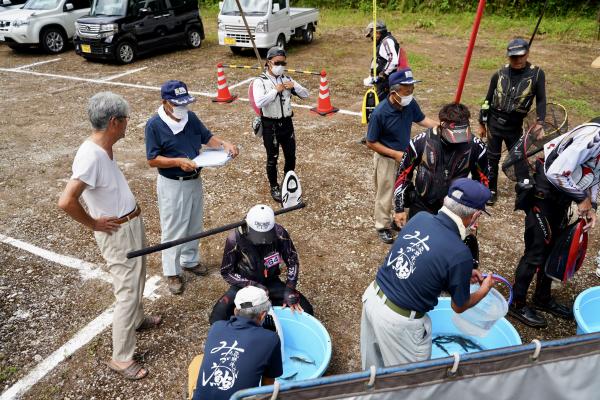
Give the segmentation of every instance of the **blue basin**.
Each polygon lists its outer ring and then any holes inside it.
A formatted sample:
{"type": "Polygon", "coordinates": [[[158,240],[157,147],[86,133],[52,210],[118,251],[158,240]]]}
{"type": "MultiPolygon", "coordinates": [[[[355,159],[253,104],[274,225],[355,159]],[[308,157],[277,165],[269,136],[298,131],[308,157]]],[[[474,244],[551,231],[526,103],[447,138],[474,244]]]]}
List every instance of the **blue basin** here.
{"type": "Polygon", "coordinates": [[[588,289],[579,294],[575,300],[573,312],[577,323],[577,334],[585,334],[595,332],[600,332],[600,286],[596,286],[588,289]]]}

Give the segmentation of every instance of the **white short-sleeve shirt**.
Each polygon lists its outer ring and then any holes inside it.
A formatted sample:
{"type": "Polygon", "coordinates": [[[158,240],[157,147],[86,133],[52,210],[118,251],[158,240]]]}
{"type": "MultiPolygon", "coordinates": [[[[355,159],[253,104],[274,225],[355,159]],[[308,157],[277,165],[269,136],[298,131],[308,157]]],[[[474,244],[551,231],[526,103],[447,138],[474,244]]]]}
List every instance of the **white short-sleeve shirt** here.
{"type": "Polygon", "coordinates": [[[122,172],[114,159],[110,159],[105,150],[90,140],[86,140],[79,148],[75,157],[72,168],[73,173],[70,179],[77,179],[88,185],[82,194],[83,199],[87,206],[90,214],[93,218],[106,217],[121,217],[133,211],[136,205],[135,199],[122,172]]]}

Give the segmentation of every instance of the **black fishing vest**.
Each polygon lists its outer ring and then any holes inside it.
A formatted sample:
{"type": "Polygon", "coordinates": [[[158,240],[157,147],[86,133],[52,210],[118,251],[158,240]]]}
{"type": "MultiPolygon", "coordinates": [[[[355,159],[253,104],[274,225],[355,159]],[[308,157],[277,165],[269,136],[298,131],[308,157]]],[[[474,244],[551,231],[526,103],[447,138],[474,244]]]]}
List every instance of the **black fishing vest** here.
{"type": "Polygon", "coordinates": [[[235,230],[236,245],[240,253],[240,258],[237,263],[235,270],[246,278],[256,282],[261,283],[272,277],[280,275],[280,267],[275,267],[267,268],[265,265],[265,260],[268,256],[277,252],[279,247],[279,237],[271,245],[262,245],[258,246],[251,243],[245,236],[241,234],[239,230],[235,230]]]}
{"type": "Polygon", "coordinates": [[[385,58],[380,55],[380,47],[381,47],[384,40],[384,39],[391,38],[394,44],[395,49],[397,54],[399,54],[400,45],[399,44],[395,38],[393,37],[391,33],[389,33],[381,39],[377,45],[376,49],[377,59],[377,68],[378,72],[382,72],[389,60],[385,58]]]}
{"type": "Polygon", "coordinates": [[[498,71],[498,82],[494,92],[491,106],[495,109],[507,113],[516,112],[525,115],[529,112],[535,96],[535,88],[537,84],[540,68],[536,66],[529,64],[521,75],[520,80],[513,85],[511,83],[511,70],[508,64],[498,71]]]}
{"type": "Polygon", "coordinates": [[[433,129],[429,128],[426,135],[425,146],[421,158],[421,162],[418,167],[415,180],[415,188],[418,195],[428,204],[434,204],[440,202],[447,195],[450,184],[455,179],[468,176],[470,171],[472,142],[464,143],[464,146],[458,145],[448,145],[457,147],[448,152],[449,149],[444,149],[439,133],[433,129]]]}

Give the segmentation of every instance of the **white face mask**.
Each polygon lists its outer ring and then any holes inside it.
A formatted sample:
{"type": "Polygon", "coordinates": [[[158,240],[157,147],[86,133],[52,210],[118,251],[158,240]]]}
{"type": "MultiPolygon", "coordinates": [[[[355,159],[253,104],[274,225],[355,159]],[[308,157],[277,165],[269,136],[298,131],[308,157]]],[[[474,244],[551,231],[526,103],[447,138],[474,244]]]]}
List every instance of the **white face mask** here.
{"type": "Polygon", "coordinates": [[[188,110],[187,106],[174,106],[172,112],[173,116],[178,119],[180,120],[187,116],[188,110]]]}
{"type": "Polygon", "coordinates": [[[285,67],[283,66],[274,65],[271,69],[272,73],[276,76],[280,76],[284,73],[285,67]]]}
{"type": "Polygon", "coordinates": [[[400,103],[400,105],[404,107],[409,105],[410,103],[413,99],[413,95],[412,94],[408,96],[400,96],[401,100],[400,103]]]}

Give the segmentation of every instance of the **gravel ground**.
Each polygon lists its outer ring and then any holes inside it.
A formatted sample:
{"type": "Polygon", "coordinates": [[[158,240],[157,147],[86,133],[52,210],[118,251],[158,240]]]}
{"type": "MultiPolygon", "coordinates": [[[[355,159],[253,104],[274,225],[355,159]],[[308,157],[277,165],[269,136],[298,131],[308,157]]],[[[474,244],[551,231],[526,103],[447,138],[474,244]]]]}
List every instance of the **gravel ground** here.
{"type": "MultiPolygon", "coordinates": [[[[75,150],[90,132],[84,109],[88,98],[99,90],[112,90],[126,97],[133,110],[126,138],[116,145],[116,156],[144,213],[148,243],[159,243],[160,235],[155,189],[156,172],[146,165],[142,125],[159,105],[158,91],[86,83],[0,71],[0,95],[4,106],[0,118],[0,209],[1,233],[56,252],[99,264],[103,263],[90,232],[64,215],[55,204],[68,178],[75,150]]],[[[389,249],[378,240],[372,225],[372,153],[355,141],[366,131],[356,116],[340,115],[324,118],[296,108],[294,121],[298,140],[298,168],[308,208],[282,216],[277,220],[289,229],[299,251],[301,266],[299,289],[312,301],[317,315],[332,336],[334,350],[328,375],[360,369],[359,341],[360,297],[389,249]]],[[[103,363],[111,353],[110,329],[104,332],[49,374],[26,394],[27,399],[181,399],[189,361],[204,348],[210,309],[227,287],[219,274],[225,233],[201,241],[202,258],[212,272],[205,278],[189,277],[184,295],[170,296],[163,282],[156,301],[145,304],[148,311],[165,317],[161,329],[139,335],[138,352],[150,370],[150,377],[139,382],[124,382],[109,372],[103,363]]],[[[112,303],[111,287],[100,281],[82,281],[75,272],[2,244],[0,258],[0,385],[3,391],[112,303]]],[[[264,173],[264,149],[249,131],[252,114],[246,102],[237,101],[229,105],[214,104],[202,96],[192,108],[212,131],[242,146],[241,156],[226,167],[202,171],[205,188],[205,228],[210,228],[241,219],[251,206],[264,201],[272,206],[264,173]]],[[[129,67],[87,62],[71,52],[60,54],[61,60],[31,68],[43,72],[100,79],[138,66],[148,69],[117,79],[122,82],[159,87],[165,79],[183,79],[193,91],[215,91],[216,63],[252,64],[254,58],[234,56],[208,39],[199,50],[168,52],[144,59],[129,67]]],[[[321,31],[312,45],[293,45],[289,60],[292,68],[315,69],[326,67],[330,78],[333,106],[360,112],[364,88],[360,85],[368,67],[369,43],[353,28],[321,31]]],[[[440,105],[452,100],[468,33],[458,37],[439,36],[426,31],[408,30],[398,35],[423,66],[414,74],[424,81],[414,93],[427,114],[435,116],[440,105]]],[[[546,70],[549,98],[572,97],[586,99],[596,110],[600,108],[598,93],[599,72],[586,69],[594,56],[591,44],[575,44],[537,40],[531,59],[546,70]],[[567,71],[583,78],[576,83],[564,78],[567,71]]],[[[500,201],[480,224],[482,268],[511,278],[522,251],[523,213],[512,212],[511,184],[502,177],[500,201]]],[[[474,114],[494,69],[471,69],[463,98],[474,114]]],[[[514,322],[525,343],[533,338],[552,339],[575,334],[575,324],[551,318],[549,328],[536,331],[514,322]]],[[[579,292],[599,282],[592,273],[594,257],[588,257],[582,271],[565,287],[555,292],[563,300],[572,301],[579,292]]],[[[18,54],[0,45],[0,68],[12,68],[52,58],[34,50],[18,54]]],[[[472,62],[501,55],[503,51],[493,44],[500,38],[511,38],[504,32],[488,32],[483,28],[472,62]]],[[[298,77],[314,94],[302,104],[314,105],[318,88],[318,78],[305,76],[298,77]]],[[[230,85],[250,77],[247,70],[226,70],[230,85]]],[[[162,274],[158,255],[149,256],[149,276],[162,274]]],[[[599,247],[597,236],[592,236],[588,254],[595,255],[599,247]]],[[[584,117],[569,109],[571,125],[582,122],[584,117]]],[[[245,98],[247,85],[233,91],[245,98]]]]}

